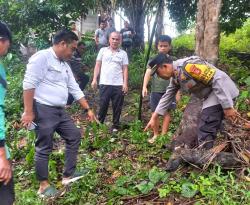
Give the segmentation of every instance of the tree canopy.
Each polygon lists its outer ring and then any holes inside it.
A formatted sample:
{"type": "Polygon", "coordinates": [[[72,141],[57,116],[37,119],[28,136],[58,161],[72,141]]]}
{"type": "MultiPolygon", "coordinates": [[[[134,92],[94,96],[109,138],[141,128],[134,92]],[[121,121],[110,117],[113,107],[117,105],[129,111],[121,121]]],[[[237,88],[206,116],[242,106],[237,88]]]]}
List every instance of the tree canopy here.
{"type": "MultiPolygon", "coordinates": [[[[226,0],[228,1],[223,1],[222,10],[221,8],[220,25],[221,31],[225,31],[226,33],[230,33],[235,31],[238,28],[240,28],[249,16],[250,5],[248,0],[226,0]]],[[[198,0],[184,0],[186,1],[178,0],[168,0],[167,3],[171,19],[176,23],[178,31],[182,31],[188,29],[190,25],[194,24],[196,16],[197,8],[197,4],[198,0]]]]}
{"type": "Polygon", "coordinates": [[[5,1],[7,0],[0,0],[0,19],[1,19],[8,23],[18,40],[24,41],[28,37],[29,29],[33,29],[40,37],[48,38],[48,34],[54,32],[59,29],[68,25],[70,20],[76,20],[80,16],[84,16],[88,13],[88,9],[94,8],[95,2],[90,0],[89,1],[83,0],[18,0],[20,1],[13,0],[5,1]]]}

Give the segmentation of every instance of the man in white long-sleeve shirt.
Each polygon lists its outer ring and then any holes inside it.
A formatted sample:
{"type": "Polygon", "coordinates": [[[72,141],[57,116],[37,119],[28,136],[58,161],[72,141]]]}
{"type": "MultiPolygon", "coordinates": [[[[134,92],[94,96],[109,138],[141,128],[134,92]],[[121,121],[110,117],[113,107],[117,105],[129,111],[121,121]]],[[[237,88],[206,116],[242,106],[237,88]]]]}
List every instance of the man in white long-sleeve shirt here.
{"type": "Polygon", "coordinates": [[[48,163],[49,155],[52,151],[53,143],[53,136],[56,131],[66,142],[65,165],[62,184],[67,184],[72,181],[72,179],[76,177],[75,172],[77,156],[81,136],[80,132],[76,127],[68,114],[66,113],[64,108],[67,102],[68,97],[68,93],[72,94],[75,100],[78,101],[82,108],[85,109],[91,121],[95,120],[95,117],[87,102],[83,93],[79,87],[66,60],[70,59],[77,46],[78,37],[72,31],[62,30],[57,33],[54,38],[53,45],[51,48],[39,51],[30,58],[27,67],[23,83],[24,112],[22,116],[22,122],[24,126],[28,127],[35,123],[36,140],[35,166],[37,178],[40,183],[40,187],[38,191],[39,195],[47,197],[54,196],[57,194],[57,190],[49,184],[48,177],[48,163]]]}

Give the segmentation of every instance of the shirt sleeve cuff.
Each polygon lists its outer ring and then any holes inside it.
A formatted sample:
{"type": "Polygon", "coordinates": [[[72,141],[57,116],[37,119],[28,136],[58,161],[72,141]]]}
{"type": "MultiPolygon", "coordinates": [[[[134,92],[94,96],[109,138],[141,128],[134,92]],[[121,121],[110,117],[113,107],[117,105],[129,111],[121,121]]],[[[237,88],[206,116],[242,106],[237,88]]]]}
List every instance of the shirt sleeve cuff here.
{"type": "Polygon", "coordinates": [[[80,100],[80,99],[85,97],[85,95],[83,93],[82,91],[82,93],[74,96],[74,98],[76,101],[80,100]]]}
{"type": "Polygon", "coordinates": [[[221,103],[221,105],[223,109],[232,108],[233,106],[233,104],[229,102],[223,102],[225,103],[221,103]]]}
{"type": "Polygon", "coordinates": [[[34,84],[30,83],[23,82],[23,90],[35,89],[36,87],[34,84]]]}

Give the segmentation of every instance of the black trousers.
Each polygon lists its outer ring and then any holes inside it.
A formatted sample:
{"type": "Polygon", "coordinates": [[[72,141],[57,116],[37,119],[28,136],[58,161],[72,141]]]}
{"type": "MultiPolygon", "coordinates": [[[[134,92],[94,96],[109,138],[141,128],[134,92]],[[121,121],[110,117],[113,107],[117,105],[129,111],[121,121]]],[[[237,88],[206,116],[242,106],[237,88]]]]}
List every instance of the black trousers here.
{"type": "Polygon", "coordinates": [[[48,180],[48,165],[49,155],[52,151],[53,145],[53,136],[56,131],[64,140],[66,144],[65,159],[64,173],[62,174],[66,177],[70,176],[74,173],[76,165],[78,150],[80,142],[81,136],[79,129],[75,126],[72,120],[69,115],[65,112],[64,108],[57,107],[53,107],[45,105],[35,102],[34,105],[35,119],[35,123],[38,125],[35,130],[36,134],[35,152],[35,166],[37,178],[39,181],[48,180]]]}
{"type": "Polygon", "coordinates": [[[0,204],[3,205],[12,205],[14,203],[15,197],[14,191],[14,187],[13,176],[12,178],[8,184],[6,185],[5,186],[3,182],[0,182],[0,204]]]}
{"type": "Polygon", "coordinates": [[[206,149],[209,149],[213,147],[213,144],[219,130],[220,130],[223,118],[224,118],[224,114],[223,109],[221,105],[215,105],[210,107],[209,107],[202,110],[198,128],[198,144],[200,145],[204,143],[203,147],[206,149]]]}
{"type": "MultiPolygon", "coordinates": [[[[89,76],[85,74],[83,74],[77,81],[81,90],[83,91],[88,83],[89,81],[89,76]]],[[[73,103],[74,99],[73,95],[69,93],[68,99],[67,101],[67,105],[71,105],[73,103]]]]}
{"type": "Polygon", "coordinates": [[[113,127],[115,128],[119,128],[119,122],[123,104],[124,100],[124,94],[122,90],[122,86],[102,85],[100,85],[100,107],[98,115],[98,118],[101,123],[103,123],[107,114],[108,109],[110,100],[111,100],[112,104],[113,116],[113,127]]]}

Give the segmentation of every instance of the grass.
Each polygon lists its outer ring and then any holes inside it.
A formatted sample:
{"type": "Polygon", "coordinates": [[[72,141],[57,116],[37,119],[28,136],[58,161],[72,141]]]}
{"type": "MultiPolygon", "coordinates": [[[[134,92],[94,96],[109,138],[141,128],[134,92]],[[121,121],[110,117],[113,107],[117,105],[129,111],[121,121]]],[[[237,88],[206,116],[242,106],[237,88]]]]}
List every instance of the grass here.
{"type": "MultiPolygon", "coordinates": [[[[181,118],[181,111],[177,110],[172,114],[176,117],[171,126],[169,135],[158,137],[155,145],[148,144],[147,140],[151,134],[147,132],[142,132],[144,125],[139,121],[134,120],[128,123],[128,128],[115,135],[109,134],[107,126],[97,126],[95,123],[87,126],[85,122],[81,120],[76,120],[78,126],[83,128],[83,138],[80,147],[78,159],[78,168],[88,168],[90,171],[83,179],[71,186],[69,191],[65,195],[48,204],[72,205],[91,204],[136,204],[136,201],[144,202],[154,200],[162,204],[176,200],[180,204],[188,202],[192,202],[197,205],[200,204],[250,204],[250,198],[249,183],[240,179],[235,171],[226,171],[217,166],[213,167],[204,173],[191,167],[184,167],[173,173],[164,172],[164,167],[170,154],[163,149],[162,145],[170,140],[171,135],[175,130],[181,118]]],[[[27,145],[21,149],[12,152],[17,160],[15,164],[16,200],[16,205],[37,205],[49,203],[39,200],[36,194],[38,188],[38,184],[35,178],[34,165],[33,159],[34,155],[34,134],[22,130],[18,132],[23,136],[27,135],[27,145]]],[[[59,146],[50,157],[50,180],[57,188],[62,189],[61,183],[60,183],[64,160],[63,148],[59,146]]],[[[124,112],[130,111],[136,120],[136,107],[130,107],[124,110],[124,112]]],[[[60,138],[56,136],[56,142],[61,144],[60,138]]],[[[188,102],[185,97],[182,104],[188,102]]],[[[246,170],[250,173],[250,169],[246,170]]]]}

